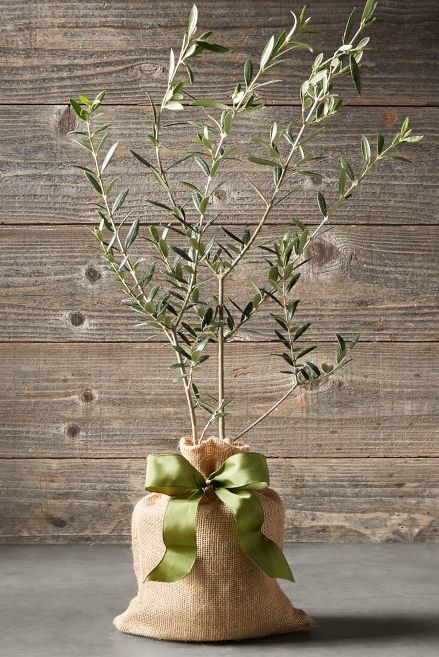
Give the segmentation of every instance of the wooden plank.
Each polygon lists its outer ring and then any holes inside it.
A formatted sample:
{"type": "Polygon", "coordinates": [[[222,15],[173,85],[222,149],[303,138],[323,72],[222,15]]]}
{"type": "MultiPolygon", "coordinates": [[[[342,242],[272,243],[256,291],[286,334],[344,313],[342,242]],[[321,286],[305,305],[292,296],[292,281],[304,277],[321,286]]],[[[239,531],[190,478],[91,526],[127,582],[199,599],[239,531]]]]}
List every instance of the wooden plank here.
{"type": "MultiPolygon", "coordinates": [[[[438,542],[439,500],[438,459],[361,459],[276,459],[269,462],[272,485],[283,497],[286,508],[286,540],[293,541],[383,542],[387,541],[438,542]]],[[[144,459],[125,459],[77,459],[69,460],[47,459],[27,459],[0,461],[2,497],[0,513],[0,542],[128,542],[130,538],[130,519],[133,504],[143,495],[144,459]]]]}
{"type": "MultiPolygon", "coordinates": [[[[377,130],[391,136],[408,113],[416,130],[426,135],[424,142],[406,151],[413,159],[412,165],[394,161],[382,164],[339,211],[333,223],[380,224],[437,224],[438,189],[436,172],[439,166],[439,108],[417,109],[365,108],[345,108],[343,120],[327,124],[327,131],[315,142],[315,154],[326,154],[328,158],[316,165],[327,178],[319,187],[306,177],[291,182],[296,191],[272,216],[272,223],[288,223],[293,215],[307,222],[320,220],[315,196],[320,188],[331,201],[337,186],[340,155],[345,155],[357,166],[360,155],[359,136],[363,133],[370,135],[373,141],[377,130]]],[[[22,107],[0,106],[0,169],[2,173],[2,184],[0,188],[0,223],[50,223],[93,222],[95,214],[89,204],[97,199],[80,172],[71,167],[72,162],[89,164],[86,153],[71,144],[66,133],[76,125],[66,106],[46,107],[22,107]]],[[[228,182],[214,195],[213,210],[222,212],[226,222],[255,223],[261,214],[261,202],[249,185],[249,179],[268,191],[272,176],[265,168],[249,163],[246,158],[258,148],[249,143],[252,136],[268,134],[268,126],[274,119],[282,126],[296,116],[297,109],[277,107],[254,113],[244,126],[242,116],[236,124],[236,133],[231,133],[231,144],[239,145],[243,160],[228,162],[224,175],[228,182]]],[[[131,187],[128,206],[150,221],[157,221],[165,215],[142,200],[147,196],[164,200],[156,183],[141,165],[131,157],[128,148],[134,148],[149,157],[154,157],[145,143],[150,114],[145,107],[106,108],[106,117],[114,125],[110,136],[121,143],[112,165],[112,171],[120,177],[120,184],[131,187]]],[[[164,159],[169,163],[189,148],[193,133],[185,128],[171,127],[165,140],[164,159]]],[[[198,182],[202,174],[196,165],[187,161],[175,169],[173,180],[183,179],[198,182]]],[[[182,202],[188,197],[188,190],[175,182],[182,202]]],[[[191,108],[184,114],[189,118],[200,116],[191,108]]]]}
{"type": "MultiPolygon", "coordinates": [[[[0,85],[3,101],[10,103],[62,102],[74,93],[93,93],[106,88],[111,102],[128,103],[144,102],[146,90],[155,93],[166,84],[167,53],[171,45],[178,48],[187,23],[188,4],[155,0],[113,0],[110,4],[96,0],[56,0],[33,2],[29,0],[1,0],[3,29],[0,44],[1,61],[0,85]]],[[[382,0],[377,13],[383,22],[371,28],[373,49],[367,57],[363,102],[432,103],[439,101],[435,65],[438,55],[437,31],[438,7],[436,0],[419,0],[413,4],[402,0],[382,0]]],[[[235,82],[241,79],[243,62],[249,55],[257,61],[263,46],[273,33],[279,33],[289,22],[291,3],[284,0],[271,0],[267,2],[199,0],[200,28],[214,30],[215,40],[229,47],[231,51],[225,56],[208,56],[195,66],[200,83],[194,91],[208,97],[228,97],[235,82]]],[[[352,0],[316,0],[309,4],[313,27],[322,34],[310,38],[317,53],[323,48],[327,53],[339,45],[344,26],[352,7],[352,0]]],[[[291,93],[296,91],[312,60],[312,55],[298,51],[281,71],[285,84],[266,88],[267,97],[274,102],[291,102],[291,93]]]]}
{"type": "MultiPolygon", "coordinates": [[[[301,306],[301,319],[313,322],[309,335],[312,340],[332,340],[337,331],[348,335],[359,331],[364,340],[405,340],[414,341],[433,340],[437,338],[439,282],[439,263],[436,255],[439,249],[439,234],[436,227],[395,227],[339,226],[323,235],[310,251],[314,257],[304,268],[301,280],[295,289],[295,294],[303,299],[301,306]]],[[[121,296],[98,253],[90,249],[93,238],[84,226],[27,227],[3,227],[0,245],[0,278],[8,283],[3,291],[0,318],[0,340],[63,341],[117,341],[163,340],[163,335],[148,327],[134,328],[140,318],[120,302],[121,296]]],[[[260,252],[254,251],[229,279],[227,293],[244,306],[253,295],[249,277],[265,285],[268,267],[259,262],[260,252]]],[[[272,321],[266,315],[273,305],[268,303],[264,312],[255,316],[239,339],[252,340],[270,340],[274,337],[272,321]]],[[[285,228],[274,227],[271,231],[277,237],[282,236],[285,228]]],[[[139,255],[145,256],[144,240],[139,240],[139,255]]],[[[214,292],[213,282],[201,289],[214,292]]],[[[232,225],[236,233],[243,229],[232,225]]]]}
{"type": "MultiPolygon", "coordinates": [[[[3,384],[0,397],[1,455],[5,457],[37,458],[50,457],[143,457],[147,452],[173,449],[178,438],[189,430],[185,401],[179,384],[171,384],[173,373],[167,369],[169,354],[165,345],[123,343],[119,344],[0,344],[3,384]]],[[[360,344],[351,363],[317,389],[290,398],[247,436],[252,447],[274,457],[414,457],[439,456],[438,408],[439,378],[437,366],[439,343],[360,344]]],[[[280,360],[272,356],[275,346],[264,344],[233,344],[226,352],[226,395],[233,401],[227,421],[231,437],[252,422],[277,401],[288,388],[288,382],[279,372],[280,360]]],[[[215,360],[212,356],[212,362],[197,382],[202,390],[215,394],[215,360]]],[[[317,356],[328,359],[334,348],[322,345],[317,356]]]]}

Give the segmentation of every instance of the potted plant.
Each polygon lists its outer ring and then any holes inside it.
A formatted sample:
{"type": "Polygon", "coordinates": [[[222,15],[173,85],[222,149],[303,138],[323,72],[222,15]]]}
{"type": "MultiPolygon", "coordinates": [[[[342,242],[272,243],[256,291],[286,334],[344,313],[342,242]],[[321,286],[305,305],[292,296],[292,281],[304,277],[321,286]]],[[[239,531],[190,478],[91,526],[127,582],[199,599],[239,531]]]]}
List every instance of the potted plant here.
{"type": "Polygon", "coordinates": [[[194,80],[193,62],[204,53],[220,54],[227,49],[211,41],[211,32],[198,33],[196,5],[191,8],[188,27],[179,52],[170,51],[167,87],[159,104],[150,99],[152,123],[149,135],[149,152],[131,154],[156,182],[159,196],[145,200],[151,211],[147,228],[124,207],[129,188],[120,189],[109,172],[118,143],[108,145],[108,126],[101,122],[103,91],[93,101],[83,96],[70,104],[82,124],[72,137],[91,156],[91,166],[79,165],[97,195],[98,225],[92,230],[100,252],[123,294],[123,302],[147,324],[162,332],[170,347],[171,367],[185,396],[192,435],[180,440],[180,455],[149,455],[145,486],[150,493],[136,505],[133,516],[133,553],[140,592],[114,624],[122,631],[161,638],[205,641],[241,638],[308,628],[313,623],[306,613],[293,607],[279,587],[275,578],[293,579],[281,549],[283,537],[283,507],[278,495],[268,488],[268,473],[263,455],[251,451],[239,440],[297,390],[317,385],[349,362],[358,337],[345,338],[338,333],[334,360],[322,363],[314,357],[315,346],[304,342],[310,324],[301,318],[296,286],[309,254],[309,247],[373,169],[384,160],[398,157],[401,145],[418,142],[422,137],[412,133],[407,118],[389,143],[379,133],[373,145],[364,134],[361,138],[361,165],[356,167],[341,157],[337,187],[330,202],[319,190],[316,196],[317,225],[312,228],[296,218],[280,240],[270,235],[269,220],[274,219],[302,176],[321,181],[320,158],[312,149],[328,122],[342,113],[343,99],[337,92],[338,78],[350,75],[358,94],[361,90],[361,65],[369,40],[364,31],[375,21],[376,0],[367,0],[361,16],[351,12],[339,46],[329,57],[318,53],[299,92],[300,106],[286,126],[273,122],[254,142],[254,153],[247,159],[268,173],[264,188],[245,180],[255,194],[256,225],[234,233],[211,201],[223,183],[228,161],[242,156],[233,140],[235,128],[262,108],[261,94],[265,86],[278,82],[266,74],[283,63],[291,50],[312,50],[305,41],[310,32],[305,8],[298,14],[292,13],[292,25],[266,43],[258,62],[245,61],[242,80],[236,84],[228,101],[196,98],[189,91],[194,80]],[[225,374],[226,346],[264,310],[280,348],[280,374],[288,384],[284,395],[255,421],[233,436],[227,431],[227,415],[233,412],[225,374]],[[184,102],[200,110],[198,119],[172,121],[193,132],[194,146],[181,152],[175,161],[164,161],[163,144],[172,113],[186,115],[184,102]],[[258,253],[264,280],[249,281],[248,300],[243,304],[236,303],[230,276],[252,250],[258,253]],[[215,398],[199,386],[198,372],[216,352],[217,394],[215,398]],[[188,161],[198,165],[196,177],[187,175],[188,161]],[[154,220],[156,209],[167,217],[159,225],[154,220]],[[208,436],[216,424],[218,437],[208,436]]]}

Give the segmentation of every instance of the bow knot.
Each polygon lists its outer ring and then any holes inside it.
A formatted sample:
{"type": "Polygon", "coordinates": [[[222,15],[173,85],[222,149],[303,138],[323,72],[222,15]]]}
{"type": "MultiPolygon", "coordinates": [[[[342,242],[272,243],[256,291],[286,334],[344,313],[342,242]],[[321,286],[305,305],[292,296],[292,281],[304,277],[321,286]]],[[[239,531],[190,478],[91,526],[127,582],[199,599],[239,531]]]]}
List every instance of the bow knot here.
{"type": "Polygon", "coordinates": [[[145,490],[160,493],[170,496],[163,522],[163,538],[166,550],[162,560],[147,576],[145,580],[169,582],[177,581],[185,577],[191,570],[195,561],[197,552],[196,533],[196,515],[199,503],[206,491],[212,491],[227,507],[232,513],[237,523],[238,541],[242,551],[261,569],[269,576],[293,580],[292,572],[280,548],[263,534],[261,530],[264,519],[264,511],[258,499],[253,493],[269,486],[269,478],[266,460],[262,454],[253,452],[244,452],[229,456],[218,469],[206,477],[193,466],[182,455],[149,455],[147,461],[145,490]]]}

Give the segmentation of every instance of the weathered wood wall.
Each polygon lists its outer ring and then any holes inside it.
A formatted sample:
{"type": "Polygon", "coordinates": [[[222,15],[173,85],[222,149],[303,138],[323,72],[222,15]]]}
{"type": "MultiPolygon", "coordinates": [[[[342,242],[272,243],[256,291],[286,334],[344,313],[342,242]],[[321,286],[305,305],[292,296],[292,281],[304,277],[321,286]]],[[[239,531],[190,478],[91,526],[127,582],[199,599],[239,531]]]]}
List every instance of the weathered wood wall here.
{"type": "MultiPolygon", "coordinates": [[[[133,318],[120,306],[101,263],[89,246],[87,227],[92,221],[85,184],[68,163],[78,158],[65,135],[76,123],[65,101],[81,92],[93,94],[105,87],[113,135],[122,145],[114,164],[118,173],[130,178],[134,208],[142,209],[141,199],[150,184],[130,158],[126,146],[143,147],[146,120],[145,91],[157,96],[165,84],[168,47],[178,43],[190,5],[186,2],[155,0],[0,0],[0,176],[1,294],[0,343],[2,383],[0,397],[1,541],[128,541],[131,506],[142,494],[144,459],[148,450],[169,450],[188,428],[180,391],[169,384],[169,373],[162,361],[166,346],[133,326],[133,318]]],[[[330,126],[320,145],[329,149],[327,191],[334,184],[339,153],[356,154],[359,134],[391,133],[407,114],[426,139],[412,154],[413,166],[395,162],[373,176],[336,218],[334,230],[321,237],[302,282],[303,314],[314,323],[313,337],[327,353],[335,330],[362,334],[354,364],[317,390],[290,400],[251,435],[252,445],[269,455],[274,486],[283,494],[287,509],[287,539],[303,541],[439,540],[438,287],[438,195],[439,91],[437,76],[439,6],[436,0],[381,0],[379,13],[384,22],[373,27],[373,50],[368,54],[362,99],[354,99],[341,120],[330,126]]],[[[198,67],[205,73],[203,95],[218,98],[228,93],[245,57],[257,53],[262,43],[287,20],[290,3],[285,0],[198,0],[202,27],[214,29],[218,42],[233,46],[223,66],[217,57],[207,57],[198,67]]],[[[227,364],[236,413],[230,424],[236,429],[261,414],[282,392],[269,334],[259,323],[260,337],[232,345],[227,364]]],[[[229,183],[214,199],[231,224],[254,223],[254,203],[244,181],[255,172],[243,163],[231,166],[240,184],[229,183]]],[[[267,88],[269,108],[253,116],[252,131],[276,117],[280,123],[287,121],[305,64],[296,56],[283,75],[287,84],[267,88]]],[[[309,3],[314,25],[324,33],[315,38],[317,52],[335,45],[353,1],[349,0],[315,0],[309,3]]],[[[286,224],[292,212],[308,221],[315,221],[316,186],[303,186],[275,223],[286,224]]],[[[238,295],[255,263],[251,261],[233,277],[238,295]]],[[[171,135],[167,156],[177,136],[171,135]]]]}

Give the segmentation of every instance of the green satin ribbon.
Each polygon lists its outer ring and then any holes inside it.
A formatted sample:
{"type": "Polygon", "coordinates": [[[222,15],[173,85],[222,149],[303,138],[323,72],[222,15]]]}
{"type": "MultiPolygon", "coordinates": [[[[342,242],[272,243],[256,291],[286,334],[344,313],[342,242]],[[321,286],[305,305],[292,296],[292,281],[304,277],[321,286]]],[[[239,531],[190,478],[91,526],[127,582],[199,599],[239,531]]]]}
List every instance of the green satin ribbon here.
{"type": "Polygon", "coordinates": [[[262,570],[270,577],[294,581],[293,575],[286,559],[280,548],[263,534],[261,530],[264,519],[264,511],[258,499],[252,492],[266,488],[270,484],[266,459],[261,453],[244,452],[231,456],[214,472],[206,478],[181,455],[149,455],[147,461],[145,490],[160,493],[170,496],[163,522],[163,538],[166,549],[165,555],[156,567],[150,572],[145,581],[175,582],[182,579],[192,570],[197,554],[196,531],[196,516],[199,503],[206,489],[211,488],[233,514],[237,524],[238,540],[241,550],[262,570]]]}

